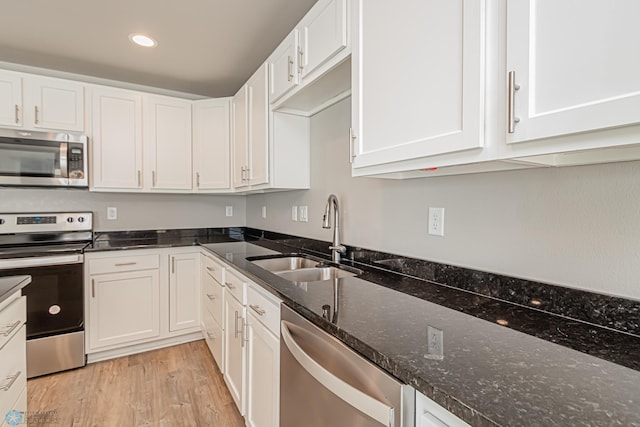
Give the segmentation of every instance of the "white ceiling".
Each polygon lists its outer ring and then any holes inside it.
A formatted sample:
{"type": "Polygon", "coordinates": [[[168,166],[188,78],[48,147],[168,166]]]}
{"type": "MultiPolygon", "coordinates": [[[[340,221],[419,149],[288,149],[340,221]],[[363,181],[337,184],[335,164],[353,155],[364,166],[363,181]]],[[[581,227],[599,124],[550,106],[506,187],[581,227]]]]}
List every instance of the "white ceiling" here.
{"type": "Polygon", "coordinates": [[[50,69],[213,97],[232,96],[300,20],[317,0],[106,0],[7,0],[2,2],[0,17],[0,61],[50,69]],[[127,37],[133,32],[149,33],[159,41],[159,47],[147,49],[132,44],[127,37]]]}

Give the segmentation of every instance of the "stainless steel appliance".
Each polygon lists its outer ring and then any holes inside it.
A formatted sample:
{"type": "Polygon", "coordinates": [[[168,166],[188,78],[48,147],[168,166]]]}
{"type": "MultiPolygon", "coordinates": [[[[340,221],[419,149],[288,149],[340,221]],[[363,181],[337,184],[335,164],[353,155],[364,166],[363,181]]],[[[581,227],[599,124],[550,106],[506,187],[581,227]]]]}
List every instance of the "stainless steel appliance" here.
{"type": "Polygon", "coordinates": [[[0,276],[30,275],[33,281],[22,290],[27,297],[27,378],[82,366],[86,363],[84,347],[83,252],[92,240],[92,212],[75,212],[71,213],[20,213],[0,214],[0,276]]]}
{"type": "Polygon", "coordinates": [[[376,427],[382,426],[395,427],[412,426],[414,420],[415,392],[410,386],[404,385],[358,355],[336,339],[323,331],[287,307],[283,305],[281,327],[281,362],[280,427],[337,427],[341,426],[376,427]]]}
{"type": "Polygon", "coordinates": [[[53,133],[37,132],[9,129],[0,129],[0,185],[26,186],[88,187],[87,158],[87,136],[69,133],[53,133]]]}

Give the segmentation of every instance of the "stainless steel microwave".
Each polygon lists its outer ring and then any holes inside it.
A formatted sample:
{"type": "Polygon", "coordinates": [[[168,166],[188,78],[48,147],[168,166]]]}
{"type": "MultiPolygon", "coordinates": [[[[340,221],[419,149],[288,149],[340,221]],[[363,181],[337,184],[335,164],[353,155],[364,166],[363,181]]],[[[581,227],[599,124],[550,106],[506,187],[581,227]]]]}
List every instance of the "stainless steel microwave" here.
{"type": "Polygon", "coordinates": [[[86,135],[68,133],[54,133],[38,132],[10,129],[0,129],[0,185],[23,186],[88,187],[87,160],[87,139],[86,135]]]}

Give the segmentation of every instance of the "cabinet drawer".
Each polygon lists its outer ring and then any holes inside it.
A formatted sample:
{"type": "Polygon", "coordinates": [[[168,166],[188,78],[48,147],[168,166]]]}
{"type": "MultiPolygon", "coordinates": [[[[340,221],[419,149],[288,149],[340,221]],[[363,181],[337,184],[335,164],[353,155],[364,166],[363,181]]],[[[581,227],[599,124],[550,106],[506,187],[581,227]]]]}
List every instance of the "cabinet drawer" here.
{"type": "Polygon", "coordinates": [[[208,311],[203,314],[203,332],[204,338],[221,372],[223,368],[223,343],[224,339],[223,335],[223,331],[220,325],[219,325],[208,311]]]}
{"type": "Polygon", "coordinates": [[[225,272],[225,285],[227,289],[242,305],[246,305],[246,294],[245,290],[246,280],[240,275],[234,271],[227,268],[225,272]]]}
{"type": "Polygon", "coordinates": [[[22,417],[22,423],[17,424],[19,425],[26,424],[27,400],[27,391],[25,386],[17,400],[7,412],[4,416],[4,418],[0,418],[4,420],[0,427],[10,426],[15,425],[15,423],[11,424],[8,422],[13,421],[19,421],[20,418],[16,419],[11,419],[7,418],[8,412],[13,410],[21,414],[16,414],[17,417],[22,417]]]}
{"type": "Polygon", "coordinates": [[[203,254],[202,259],[201,259],[203,271],[207,272],[213,278],[221,285],[224,283],[223,273],[224,269],[223,265],[214,260],[211,256],[203,254]]]}
{"type": "Polygon", "coordinates": [[[203,316],[205,312],[209,312],[219,324],[222,324],[223,318],[223,301],[224,289],[222,285],[218,283],[215,279],[207,274],[203,277],[202,290],[202,296],[203,316]]]}
{"type": "Polygon", "coordinates": [[[20,395],[26,387],[26,327],[24,324],[0,352],[0,383],[0,413],[3,417],[12,407],[20,395]]]}
{"type": "Polygon", "coordinates": [[[26,322],[26,297],[23,296],[16,299],[0,312],[0,349],[3,349],[4,347],[18,331],[22,325],[26,322]]]}
{"type": "Polygon", "coordinates": [[[247,298],[248,306],[248,312],[253,313],[258,320],[262,323],[273,333],[278,337],[280,336],[280,306],[281,300],[271,294],[267,295],[266,291],[256,288],[260,285],[250,284],[248,288],[248,294],[247,298]]]}
{"type": "Polygon", "coordinates": [[[120,272],[141,270],[150,269],[155,269],[159,268],[159,254],[151,254],[149,255],[142,255],[126,256],[110,258],[90,259],[89,262],[89,275],[98,274],[120,272]]]}

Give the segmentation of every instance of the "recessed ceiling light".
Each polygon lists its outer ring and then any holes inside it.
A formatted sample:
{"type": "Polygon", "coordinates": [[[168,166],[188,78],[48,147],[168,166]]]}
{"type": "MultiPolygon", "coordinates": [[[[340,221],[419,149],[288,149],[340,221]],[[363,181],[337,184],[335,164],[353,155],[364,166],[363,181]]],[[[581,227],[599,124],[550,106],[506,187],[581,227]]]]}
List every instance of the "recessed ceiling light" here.
{"type": "Polygon", "coordinates": [[[146,47],[155,47],[159,44],[156,40],[149,36],[144,34],[138,33],[134,33],[129,35],[129,39],[134,43],[141,46],[146,47]]]}

